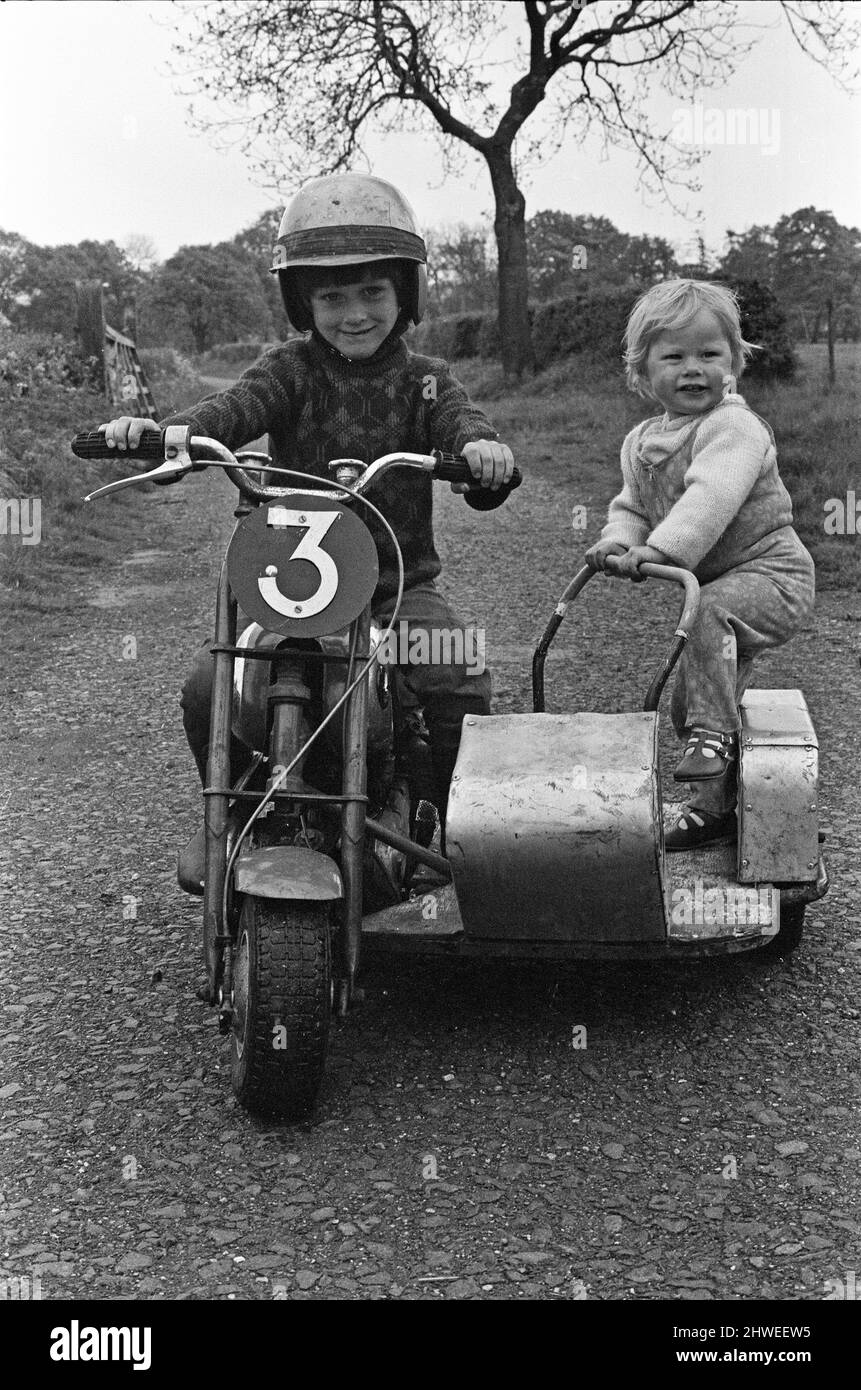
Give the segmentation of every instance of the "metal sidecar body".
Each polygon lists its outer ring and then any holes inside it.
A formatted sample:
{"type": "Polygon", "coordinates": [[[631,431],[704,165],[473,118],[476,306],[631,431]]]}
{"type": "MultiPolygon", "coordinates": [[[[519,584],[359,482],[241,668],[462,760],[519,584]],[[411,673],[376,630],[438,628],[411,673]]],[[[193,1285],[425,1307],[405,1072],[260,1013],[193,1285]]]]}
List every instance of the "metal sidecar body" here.
{"type": "Polygon", "coordinates": [[[447,819],[447,849],[465,930],[474,937],[599,941],[607,937],[621,941],[660,940],[664,933],[661,850],[653,829],[660,819],[661,799],[657,760],[657,717],[654,713],[588,714],[518,714],[465,720],[447,819]]]}
{"type": "Polygon", "coordinates": [[[805,904],[823,895],[828,883],[819,843],[816,734],[802,693],[797,690],[750,690],[740,704],[738,844],[711,845],[687,852],[666,854],[658,745],[658,700],[694,617],[699,590],[692,575],[663,566],[644,566],[646,573],[685,584],[688,599],[672,648],[639,713],[543,713],[543,656],[570,600],[591,575],[582,570],[563,597],[533,665],[535,712],[465,719],[450,798],[445,837],[454,885],[365,919],[364,934],[447,952],[581,958],[679,956],[741,951],[779,943],[788,950],[799,943],[805,904]]]}

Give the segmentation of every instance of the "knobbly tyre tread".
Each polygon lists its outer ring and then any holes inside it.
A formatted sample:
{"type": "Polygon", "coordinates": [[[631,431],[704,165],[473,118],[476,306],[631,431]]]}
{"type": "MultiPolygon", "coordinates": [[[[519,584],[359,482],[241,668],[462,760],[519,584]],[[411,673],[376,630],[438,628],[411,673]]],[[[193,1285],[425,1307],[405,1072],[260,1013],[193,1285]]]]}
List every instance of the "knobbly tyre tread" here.
{"type": "Polygon", "coordinates": [[[253,1112],[291,1120],[305,1119],[313,1112],[324,1076],[331,1012],[331,906],[324,902],[311,904],[246,897],[240,917],[239,942],[247,928],[249,940],[249,971],[245,1051],[239,1056],[235,1033],[230,1034],[233,1090],[242,1105],[253,1112]],[[283,1050],[273,1047],[276,1024],[286,1028],[286,1045],[283,1050]]]}

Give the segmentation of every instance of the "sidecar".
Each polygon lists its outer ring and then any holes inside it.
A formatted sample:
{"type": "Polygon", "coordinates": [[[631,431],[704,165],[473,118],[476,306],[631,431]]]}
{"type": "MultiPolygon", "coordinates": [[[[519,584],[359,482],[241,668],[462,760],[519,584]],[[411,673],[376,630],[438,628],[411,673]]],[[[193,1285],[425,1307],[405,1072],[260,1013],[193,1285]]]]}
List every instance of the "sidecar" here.
{"type": "Polygon", "coordinates": [[[820,850],[817,737],[800,690],[748,690],[741,703],[737,844],[666,854],[658,743],[658,701],[695,616],[699,589],[692,574],[666,566],[644,566],[644,573],[684,584],[687,603],[671,650],[640,712],[545,714],[542,661],[569,603],[592,575],[583,569],[565,592],[533,661],[533,713],[465,719],[445,830],[454,884],[365,919],[365,938],[429,951],[545,958],[675,958],[767,948],[785,955],[800,942],[806,904],[824,895],[829,882],[820,850]]]}

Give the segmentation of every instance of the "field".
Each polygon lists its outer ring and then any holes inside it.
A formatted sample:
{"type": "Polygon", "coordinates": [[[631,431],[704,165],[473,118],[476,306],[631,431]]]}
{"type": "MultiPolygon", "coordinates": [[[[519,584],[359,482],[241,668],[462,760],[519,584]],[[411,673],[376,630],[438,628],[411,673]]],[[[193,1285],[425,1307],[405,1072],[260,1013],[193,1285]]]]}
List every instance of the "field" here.
{"type": "MultiPolygon", "coordinates": [[[[112,416],[104,396],[82,386],[72,386],[51,354],[56,355],[51,341],[0,332],[0,571],[0,600],[7,612],[40,613],[69,610],[74,605],[65,580],[74,573],[96,569],[121,557],[136,531],[140,510],[140,489],[130,490],[91,505],[82,502],[85,494],[105,482],[138,471],[137,466],[87,463],[73,456],[68,445],[75,434],[96,428],[112,416]],[[40,505],[40,535],[37,542],[24,543],[13,511],[23,498],[40,505]]],[[[193,403],[209,391],[189,363],[169,348],[145,354],[145,363],[158,408],[165,414],[193,403]]]]}

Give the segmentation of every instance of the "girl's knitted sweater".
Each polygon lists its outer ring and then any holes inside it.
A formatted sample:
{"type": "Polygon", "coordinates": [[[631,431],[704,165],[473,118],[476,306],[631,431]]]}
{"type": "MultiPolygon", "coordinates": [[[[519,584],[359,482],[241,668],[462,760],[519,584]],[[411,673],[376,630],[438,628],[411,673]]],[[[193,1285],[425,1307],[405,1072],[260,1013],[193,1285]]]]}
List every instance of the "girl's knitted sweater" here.
{"type": "Polygon", "coordinates": [[[734,393],[701,417],[669,420],[667,416],[650,418],[631,431],[624,441],[621,454],[623,489],[612,501],[602,536],[630,546],[647,544],[665,553],[671,561],[694,572],[700,582],[707,582],[737,565],[763,556],[773,544],[778,531],[791,530],[793,504],[779,474],[772,430],[734,393]]]}
{"type": "MultiPolygon", "coordinates": [[[[469,441],[498,438],[488,419],[471,401],[444,361],[412,353],[398,337],[365,362],[349,360],[314,334],[268,351],[228,389],[160,423],[190,425],[195,433],[217,439],[233,451],[267,433],[274,465],[310,473],[332,482],[328,461],[348,457],[369,463],[379,456],[396,451],[428,453],[434,448],[458,454],[469,441]]],[[[405,468],[390,471],[368,496],[389,520],[403,551],[406,588],[435,577],[441,570],[433,533],[433,483],[428,474],[405,468]]],[[[380,563],[380,578],[375,598],[377,603],[397,592],[397,566],[389,536],[373,516],[362,513],[375,539],[380,563]]],[[[500,505],[508,491],[465,493],[468,504],[483,511],[500,505]]],[[[290,479],[274,478],[277,484],[290,485],[290,479]]]]}

